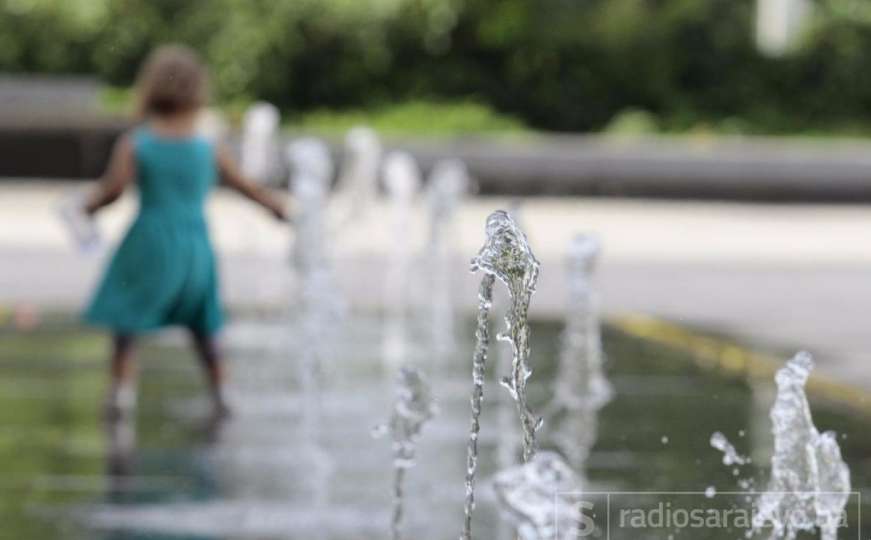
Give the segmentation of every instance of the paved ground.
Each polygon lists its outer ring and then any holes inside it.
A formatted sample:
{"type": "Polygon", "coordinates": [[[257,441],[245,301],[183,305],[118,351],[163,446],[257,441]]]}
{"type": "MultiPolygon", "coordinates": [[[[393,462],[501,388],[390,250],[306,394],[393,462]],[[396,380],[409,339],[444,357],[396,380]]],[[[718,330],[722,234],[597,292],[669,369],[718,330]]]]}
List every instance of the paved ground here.
{"type": "MultiPolygon", "coordinates": [[[[521,210],[522,219],[544,269],[533,307],[539,315],[559,315],[564,302],[563,252],[570,238],[577,231],[596,231],[606,248],[598,276],[604,310],[610,315],[644,313],[706,327],[784,352],[804,348],[816,353],[823,370],[832,377],[871,390],[871,369],[866,369],[871,345],[868,323],[871,298],[871,207],[843,205],[750,205],[701,202],[542,198],[526,201],[521,210]]],[[[67,188],[57,183],[0,184],[0,306],[24,303],[72,309],[83,303],[99,271],[101,257],[76,254],[55,216],[54,206],[67,188]]],[[[232,305],[284,302],[289,275],[285,263],[291,234],[246,203],[222,192],[212,200],[213,233],[221,254],[225,294],[232,305]]],[[[384,288],[384,261],[396,242],[389,209],[381,203],[364,219],[334,237],[330,244],[340,282],[357,306],[378,307],[384,288]]],[[[491,210],[509,205],[507,200],[480,197],[463,206],[451,237],[456,248],[456,300],[470,306],[475,300],[475,279],[465,271],[465,262],[482,243],[484,218],[491,210]]],[[[135,205],[128,198],[101,216],[101,226],[111,240],[118,238],[135,205]]],[[[416,208],[412,225],[404,229],[411,246],[422,253],[427,230],[424,208],[416,208]]]]}

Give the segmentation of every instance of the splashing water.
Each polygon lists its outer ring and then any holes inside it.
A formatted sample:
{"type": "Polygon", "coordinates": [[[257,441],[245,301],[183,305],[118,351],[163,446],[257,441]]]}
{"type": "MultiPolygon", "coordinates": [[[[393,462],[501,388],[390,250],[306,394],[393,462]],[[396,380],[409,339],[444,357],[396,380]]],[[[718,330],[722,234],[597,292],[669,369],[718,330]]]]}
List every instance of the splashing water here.
{"type": "Polygon", "coordinates": [[[566,325],[562,337],[562,346],[554,392],[554,398],[549,408],[549,415],[565,414],[554,433],[554,442],[576,470],[581,472],[597,437],[598,413],[613,397],[613,389],[603,372],[603,360],[600,325],[591,281],[591,277],[600,249],[599,241],[590,235],[580,234],[571,241],[567,261],[567,272],[569,288],[566,325]]]}
{"type": "Polygon", "coordinates": [[[394,475],[393,494],[394,505],[391,524],[392,539],[397,540],[401,539],[401,527],[404,503],[404,479],[406,470],[414,466],[417,442],[420,438],[423,426],[436,414],[438,410],[429,385],[419,370],[408,366],[403,366],[399,372],[397,383],[397,397],[389,423],[376,428],[375,435],[380,436],[388,433],[392,436],[394,475]]]}
{"type": "Polygon", "coordinates": [[[723,453],[723,464],[727,466],[738,465],[744,465],[750,462],[749,458],[741,455],[729,441],[724,434],[720,432],[716,432],[712,434],[710,441],[710,445],[723,453]]]}
{"type": "Polygon", "coordinates": [[[536,445],[535,434],[541,424],[528,407],[526,392],[526,384],[531,372],[528,364],[529,350],[529,329],[527,317],[530,299],[534,292],[540,266],[532,253],[525,235],[506,212],[499,210],[488,216],[486,227],[486,242],[471,264],[471,271],[481,270],[485,273],[480,284],[476,334],[477,341],[473,358],[473,388],[471,400],[472,413],[467,458],[465,516],[462,539],[471,540],[471,519],[475,504],[474,485],[478,455],[477,441],[480,428],[479,420],[483,395],[484,376],[489,345],[488,319],[492,301],[493,286],[496,278],[506,284],[512,300],[506,319],[506,332],[498,337],[511,345],[513,353],[512,374],[501,381],[517,404],[523,436],[523,460],[528,461],[534,453],[536,445]]]}
{"type": "Polygon", "coordinates": [[[428,184],[426,196],[430,215],[430,240],[427,246],[427,254],[432,275],[430,337],[433,356],[437,359],[447,358],[456,348],[450,272],[451,252],[449,243],[445,239],[449,237],[453,217],[464,195],[469,190],[469,178],[465,165],[460,160],[442,160],[435,165],[428,184]]]}
{"type": "Polygon", "coordinates": [[[570,540],[584,536],[593,531],[581,530],[583,521],[577,499],[572,496],[578,488],[580,481],[569,466],[556,453],[543,451],[532,457],[527,463],[506,469],[498,473],[493,480],[493,485],[499,505],[507,516],[516,525],[519,537],[524,540],[570,540]]]}
{"type": "Polygon", "coordinates": [[[776,374],[777,396],[770,415],[773,424],[774,448],[770,481],[766,492],[761,496],[753,521],[754,532],[769,524],[773,529],[770,539],[794,540],[799,532],[821,530],[821,540],[836,540],[838,527],[851,490],[850,471],[842,458],[835,434],[831,432],[820,434],[814,424],[805,392],[805,385],[814,365],[811,355],[801,352],[776,374]]]}

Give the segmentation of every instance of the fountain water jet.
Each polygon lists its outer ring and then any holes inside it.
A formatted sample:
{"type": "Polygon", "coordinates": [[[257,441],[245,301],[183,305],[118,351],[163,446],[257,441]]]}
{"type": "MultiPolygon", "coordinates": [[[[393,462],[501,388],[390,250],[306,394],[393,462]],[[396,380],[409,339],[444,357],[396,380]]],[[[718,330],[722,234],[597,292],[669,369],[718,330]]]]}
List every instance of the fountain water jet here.
{"type": "Polygon", "coordinates": [[[411,224],[412,206],[421,186],[421,174],[416,162],[412,156],[405,152],[392,152],[385,158],[384,171],[384,180],[393,213],[393,247],[384,284],[384,290],[386,321],[383,345],[385,362],[389,368],[394,368],[408,360],[408,328],[411,293],[409,279],[411,268],[411,252],[409,242],[409,231],[411,224]]]}
{"type": "Polygon", "coordinates": [[[555,443],[578,473],[583,473],[585,463],[596,440],[598,428],[598,413],[612,398],[613,390],[603,371],[603,360],[600,325],[591,278],[600,249],[599,241],[591,235],[579,234],[571,242],[567,259],[568,299],[566,323],[562,338],[562,347],[559,359],[558,373],[554,387],[554,398],[549,407],[549,416],[561,416],[553,437],[555,443]]]}
{"type": "Polygon", "coordinates": [[[342,229],[356,223],[368,213],[375,202],[377,197],[379,169],[381,163],[382,151],[381,144],[375,131],[367,127],[359,126],[350,129],[345,138],[345,151],[342,169],[336,185],[334,199],[331,205],[331,230],[342,229]]]}
{"type": "MultiPolygon", "coordinates": [[[[519,434],[520,430],[515,420],[515,401],[509,393],[505,392],[497,395],[498,408],[496,425],[499,431],[499,444],[497,450],[499,469],[505,469],[518,464],[521,454],[520,450],[522,438],[519,434]]],[[[512,371],[513,352],[506,342],[504,347],[496,347],[491,351],[495,358],[497,373],[507,373],[512,371]]],[[[507,212],[517,226],[523,229],[523,222],[522,209],[523,199],[515,198],[509,202],[507,212]]],[[[493,319],[501,321],[506,319],[509,301],[503,299],[497,289],[494,296],[495,313],[493,319]]],[[[516,532],[512,526],[511,539],[515,538],[516,532]]],[[[510,298],[510,293],[504,293],[510,298]]],[[[499,537],[507,537],[505,534],[499,537]]]]}
{"type": "Polygon", "coordinates": [[[433,357],[437,359],[444,359],[456,349],[456,342],[450,273],[451,253],[447,239],[450,235],[450,228],[454,215],[464,196],[469,190],[469,178],[467,170],[463,162],[458,160],[443,160],[436,164],[430,177],[426,195],[430,213],[430,238],[427,251],[432,278],[431,299],[431,316],[430,325],[433,357]]]}
{"type": "Polygon", "coordinates": [[[293,171],[291,186],[298,209],[296,221],[296,237],[292,253],[292,259],[299,281],[298,299],[290,303],[295,306],[298,323],[296,338],[293,348],[300,356],[300,374],[303,391],[304,415],[304,431],[314,431],[317,420],[318,387],[325,358],[328,354],[327,348],[333,341],[332,334],[342,316],[343,305],[332,278],[327,255],[324,250],[325,239],[323,218],[328,184],[332,171],[331,161],[326,146],[318,140],[304,139],[288,144],[287,155],[293,171]]]}
{"type": "Polygon", "coordinates": [[[476,333],[477,340],[473,357],[473,388],[471,400],[472,412],[467,457],[465,516],[462,540],[471,540],[471,521],[475,503],[474,486],[478,455],[477,441],[480,429],[479,421],[483,396],[484,377],[489,344],[489,313],[492,303],[493,286],[496,278],[505,283],[513,300],[506,316],[506,331],[498,337],[508,342],[512,348],[513,356],[511,376],[503,379],[502,383],[516,402],[523,436],[522,445],[524,461],[529,461],[536,449],[535,433],[541,426],[541,420],[536,418],[528,406],[526,392],[526,383],[532,372],[528,364],[529,344],[528,307],[539,273],[539,264],[529,246],[525,235],[506,212],[501,210],[493,213],[487,219],[485,244],[471,263],[471,271],[483,270],[484,274],[479,289],[479,304],[476,333]]]}
{"type": "MultiPolygon", "coordinates": [[[[280,148],[277,142],[277,133],[280,117],[278,109],[267,102],[257,102],[247,109],[244,116],[239,149],[239,169],[242,175],[256,183],[263,184],[283,177],[286,172],[281,166],[280,148]]],[[[239,244],[250,258],[261,258],[263,249],[262,239],[269,236],[261,216],[255,216],[246,212],[241,214],[236,228],[239,244]]],[[[267,342],[280,342],[282,338],[258,330],[259,325],[253,324],[238,329],[238,342],[263,346],[267,342]]],[[[281,283],[266,278],[265,271],[253,284],[253,296],[258,299],[268,298],[281,283]]],[[[261,323],[270,319],[269,310],[258,306],[254,311],[257,315],[256,319],[261,323]]],[[[207,127],[215,121],[209,121],[204,128],[213,131],[215,127],[207,127]]],[[[276,268],[277,272],[268,275],[281,277],[280,269],[276,268]]],[[[210,116],[201,115],[203,120],[207,120],[210,116]]],[[[281,350],[278,345],[272,349],[281,350]]]]}
{"type": "Polygon", "coordinates": [[[404,506],[404,482],[406,471],[415,465],[417,442],[420,438],[423,426],[437,413],[437,407],[429,385],[418,368],[404,366],[400,368],[397,380],[397,396],[392,414],[388,424],[377,427],[374,435],[379,436],[389,433],[392,439],[394,475],[393,488],[393,508],[391,524],[391,533],[394,540],[402,539],[401,529],[404,506]]]}
{"type": "Polygon", "coordinates": [[[770,538],[794,540],[799,532],[821,530],[821,540],[836,540],[838,528],[851,491],[850,472],[841,455],[834,432],[819,433],[813,422],[805,391],[805,385],[814,365],[811,354],[801,352],[776,373],[777,396],[770,414],[773,425],[774,453],[771,459],[772,468],[768,488],[761,496],[753,520],[754,532],[769,524],[773,530],[770,538]]]}
{"type": "Polygon", "coordinates": [[[324,236],[324,224],[323,211],[326,201],[328,187],[332,170],[332,166],[327,148],[321,141],[307,138],[291,142],[287,148],[287,156],[292,170],[291,183],[291,191],[299,211],[295,220],[296,236],[292,257],[296,269],[302,274],[306,274],[323,265],[325,257],[322,247],[324,236]]]}
{"type": "Polygon", "coordinates": [[[244,118],[241,146],[240,169],[243,175],[256,181],[263,183],[271,179],[275,174],[275,155],[276,151],[275,142],[280,116],[278,109],[274,106],[265,102],[256,102],[246,112],[244,118]]]}

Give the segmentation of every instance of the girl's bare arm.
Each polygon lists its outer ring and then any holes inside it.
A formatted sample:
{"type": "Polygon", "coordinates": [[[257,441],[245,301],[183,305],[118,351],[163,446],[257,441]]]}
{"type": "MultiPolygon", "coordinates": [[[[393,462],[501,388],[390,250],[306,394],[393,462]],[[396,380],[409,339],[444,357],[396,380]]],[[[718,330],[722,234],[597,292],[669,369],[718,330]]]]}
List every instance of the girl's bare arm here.
{"type": "Polygon", "coordinates": [[[279,200],[266,190],[244,177],[238,169],[234,161],[225,147],[220,147],[217,152],[217,158],[219,170],[224,183],[249,199],[260,205],[269,211],[278,219],[284,221],[288,220],[286,208],[279,200]]]}
{"type": "Polygon", "coordinates": [[[102,208],[117,200],[135,177],[135,164],[132,140],[129,133],[121,136],[115,144],[108,166],[98,185],[89,196],[84,209],[91,216],[102,208]]]}

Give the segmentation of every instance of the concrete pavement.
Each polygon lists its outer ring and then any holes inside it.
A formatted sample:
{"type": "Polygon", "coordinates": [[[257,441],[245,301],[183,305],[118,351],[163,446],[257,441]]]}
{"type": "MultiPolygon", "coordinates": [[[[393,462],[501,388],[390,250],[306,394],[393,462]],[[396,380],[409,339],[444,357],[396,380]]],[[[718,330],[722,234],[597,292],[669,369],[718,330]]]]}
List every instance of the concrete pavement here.
{"type": "MultiPolygon", "coordinates": [[[[816,352],[823,374],[871,390],[871,334],[868,330],[871,299],[871,207],[845,205],[783,205],[568,198],[535,198],[524,202],[520,215],[543,269],[538,293],[533,300],[533,312],[542,316],[560,316],[564,300],[563,251],[575,232],[593,231],[601,237],[605,252],[597,275],[604,309],[608,315],[647,314],[729,335],[784,355],[801,348],[816,352]]],[[[56,217],[55,206],[69,184],[27,182],[0,184],[0,305],[23,302],[71,310],[83,304],[101,267],[100,257],[79,255],[72,247],[56,217]]],[[[290,274],[285,263],[292,233],[231,193],[220,192],[210,201],[213,235],[221,257],[224,293],[232,306],[284,303],[290,274]]],[[[395,242],[389,209],[381,202],[353,227],[333,236],[329,245],[340,283],[355,305],[368,310],[380,306],[386,256],[395,242]]],[[[462,206],[452,236],[456,251],[456,302],[471,308],[475,300],[475,278],[466,271],[467,261],[482,244],[484,219],[492,209],[508,207],[510,200],[478,197],[462,206]]],[[[110,241],[118,240],[136,205],[128,197],[100,217],[100,226],[110,241]]],[[[407,233],[412,246],[423,252],[427,229],[425,208],[418,207],[407,233]]]]}

